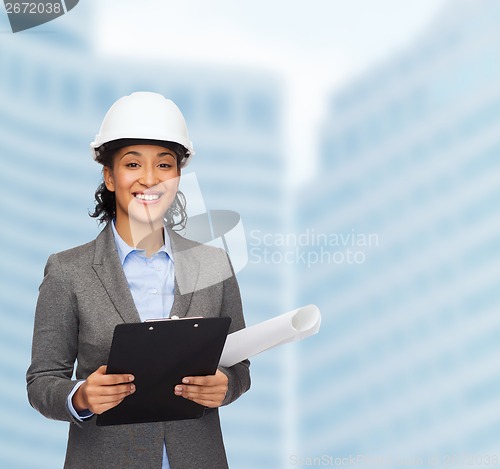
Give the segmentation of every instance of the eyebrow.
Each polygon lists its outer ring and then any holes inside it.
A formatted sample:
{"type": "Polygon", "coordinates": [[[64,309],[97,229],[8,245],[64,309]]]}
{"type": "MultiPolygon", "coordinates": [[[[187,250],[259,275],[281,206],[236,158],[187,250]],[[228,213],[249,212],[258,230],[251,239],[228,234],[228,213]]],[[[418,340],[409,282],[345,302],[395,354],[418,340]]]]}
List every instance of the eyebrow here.
{"type": "MultiPolygon", "coordinates": [[[[120,159],[121,159],[127,155],[131,154],[131,155],[140,157],[144,155],[143,154],[139,152],[135,151],[130,151],[122,155],[120,159]]],[[[169,156],[175,159],[175,155],[169,152],[161,152],[156,155],[158,157],[169,156]]]]}

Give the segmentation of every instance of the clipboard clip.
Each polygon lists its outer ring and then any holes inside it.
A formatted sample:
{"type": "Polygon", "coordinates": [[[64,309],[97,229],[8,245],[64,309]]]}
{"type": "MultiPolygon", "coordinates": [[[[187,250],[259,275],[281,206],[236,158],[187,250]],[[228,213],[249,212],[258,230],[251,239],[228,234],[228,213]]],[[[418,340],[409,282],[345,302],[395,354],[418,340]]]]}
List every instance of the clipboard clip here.
{"type": "Polygon", "coordinates": [[[157,322],[161,321],[180,320],[185,320],[200,319],[204,319],[204,317],[202,316],[198,316],[182,317],[182,318],[176,315],[173,315],[173,316],[166,318],[151,319],[147,319],[143,322],[157,322]]]}

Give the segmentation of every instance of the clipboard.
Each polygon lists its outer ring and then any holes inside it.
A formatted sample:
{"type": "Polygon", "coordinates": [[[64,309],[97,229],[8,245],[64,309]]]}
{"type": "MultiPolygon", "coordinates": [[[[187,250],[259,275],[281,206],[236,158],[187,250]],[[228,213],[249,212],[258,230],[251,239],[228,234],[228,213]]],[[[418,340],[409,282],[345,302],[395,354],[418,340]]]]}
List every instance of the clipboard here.
{"type": "Polygon", "coordinates": [[[127,397],[117,406],[97,416],[96,425],[101,426],[201,418],[205,411],[205,407],[182,397],[174,395],[174,386],[181,383],[182,378],[186,376],[202,376],[215,374],[226,339],[231,320],[228,316],[218,318],[192,318],[168,319],[148,322],[119,324],[115,328],[107,366],[107,374],[120,373],[130,373],[134,375],[136,388],[135,393],[127,397]]]}

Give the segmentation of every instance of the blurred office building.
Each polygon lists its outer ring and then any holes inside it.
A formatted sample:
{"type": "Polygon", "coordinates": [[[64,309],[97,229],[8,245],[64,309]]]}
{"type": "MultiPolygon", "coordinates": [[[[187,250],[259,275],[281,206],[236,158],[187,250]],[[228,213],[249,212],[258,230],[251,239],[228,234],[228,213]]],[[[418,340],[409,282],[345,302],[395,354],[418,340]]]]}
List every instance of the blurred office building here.
{"type": "MultiPolygon", "coordinates": [[[[98,233],[97,223],[86,214],[93,206],[93,194],[101,179],[100,169],[91,158],[89,143],[97,132],[105,112],[116,99],[137,90],[148,90],[161,93],[175,101],[184,113],[197,154],[186,170],[197,209],[233,211],[222,225],[211,224],[214,238],[224,238],[225,232],[239,226],[238,236],[222,243],[239,245],[238,273],[247,323],[254,324],[283,310],[283,272],[247,259],[244,229],[247,237],[252,230],[278,231],[283,229],[284,167],[282,144],[282,85],[273,75],[251,70],[180,65],[166,61],[118,60],[111,57],[99,57],[90,44],[88,25],[92,16],[80,5],[73,12],[49,25],[47,32],[3,35],[0,45],[0,152],[3,164],[0,179],[5,198],[1,206],[2,224],[2,294],[0,298],[0,375],[1,441],[0,466],[12,469],[37,469],[62,467],[66,442],[67,424],[47,420],[28,406],[25,388],[25,372],[29,364],[34,311],[38,287],[43,277],[43,267],[49,254],[89,241],[98,233]]],[[[278,467],[280,436],[283,432],[283,407],[278,390],[283,371],[276,355],[252,367],[253,389],[238,402],[221,410],[225,439],[232,468],[278,467]]]]}
{"type": "Polygon", "coordinates": [[[300,190],[299,232],[304,234],[298,271],[301,303],[317,302],[323,313],[322,329],[317,338],[299,344],[298,394],[295,399],[299,422],[289,466],[311,463],[356,464],[366,467],[461,467],[469,457],[476,457],[474,464],[499,464],[500,414],[500,291],[498,284],[500,269],[499,219],[500,211],[500,29],[500,3],[489,1],[452,1],[431,26],[407,49],[332,95],[329,116],[322,130],[320,170],[313,184],[300,190]]]}

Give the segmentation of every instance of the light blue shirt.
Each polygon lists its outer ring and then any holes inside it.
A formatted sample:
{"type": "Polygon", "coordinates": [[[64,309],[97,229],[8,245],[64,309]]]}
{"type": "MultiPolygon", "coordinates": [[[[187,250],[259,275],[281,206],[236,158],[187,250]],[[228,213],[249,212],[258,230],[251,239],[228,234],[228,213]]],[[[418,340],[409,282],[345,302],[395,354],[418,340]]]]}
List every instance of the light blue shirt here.
{"type": "Polygon", "coordinates": [[[142,321],[149,319],[159,319],[169,317],[174,299],[174,266],[170,240],[166,229],[164,229],[165,244],[156,252],[150,258],[146,257],[145,251],[134,248],[125,243],[116,230],[113,223],[112,227],[119,257],[138,312],[142,321]]]}
{"type": "MultiPolygon", "coordinates": [[[[144,250],[136,249],[128,245],[120,236],[116,230],[113,221],[112,228],[118,255],[121,263],[137,310],[142,321],[149,319],[159,319],[169,317],[174,300],[174,264],[170,241],[167,230],[164,228],[164,245],[148,259],[144,250]]],[[[68,397],[68,407],[73,416],[80,421],[90,418],[93,414],[89,410],[79,413],[75,410],[72,404],[72,398],[74,394],[84,381],[80,381],[75,386],[68,397]]],[[[165,446],[164,445],[162,469],[170,469],[165,446]]]]}

